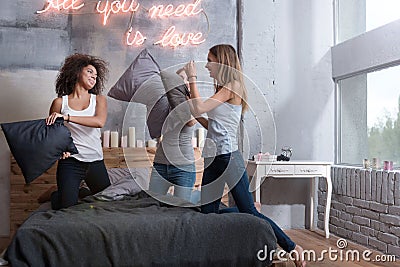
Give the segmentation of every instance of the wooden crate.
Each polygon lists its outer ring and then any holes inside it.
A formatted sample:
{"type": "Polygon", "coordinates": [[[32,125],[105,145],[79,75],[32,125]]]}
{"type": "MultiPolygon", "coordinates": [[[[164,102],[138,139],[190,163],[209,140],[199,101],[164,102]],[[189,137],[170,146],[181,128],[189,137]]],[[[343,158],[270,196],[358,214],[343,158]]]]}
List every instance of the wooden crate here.
{"type": "MultiPolygon", "coordinates": [[[[13,157],[11,156],[10,199],[10,226],[11,234],[13,234],[17,229],[30,214],[41,205],[37,202],[38,197],[50,188],[56,185],[56,175],[57,163],[53,166],[42,175],[29,184],[26,185],[21,170],[13,157]]],[[[107,168],[127,168],[150,167],[152,166],[155,154],[155,148],[103,148],[104,157],[104,161],[107,168]]],[[[200,149],[195,148],[196,166],[196,180],[195,187],[200,188],[203,169],[203,161],[200,149]]]]}
{"type": "Polygon", "coordinates": [[[103,151],[105,164],[107,168],[127,168],[150,167],[152,166],[155,153],[155,148],[104,148],[103,151]]]}
{"type": "Polygon", "coordinates": [[[56,164],[53,166],[42,175],[29,184],[25,184],[25,180],[23,177],[21,170],[13,157],[11,155],[10,169],[11,173],[10,180],[10,230],[12,235],[16,230],[29,215],[31,213],[39,207],[37,200],[38,197],[52,186],[56,184],[55,174],[56,172],[56,164]]]}

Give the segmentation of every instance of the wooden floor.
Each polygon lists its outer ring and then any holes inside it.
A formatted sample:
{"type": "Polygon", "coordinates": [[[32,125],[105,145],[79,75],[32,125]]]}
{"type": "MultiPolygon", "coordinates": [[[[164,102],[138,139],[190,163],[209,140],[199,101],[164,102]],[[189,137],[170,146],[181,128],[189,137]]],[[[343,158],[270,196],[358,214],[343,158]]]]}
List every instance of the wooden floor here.
{"type": "Polygon", "coordinates": [[[1,237],[0,238],[0,253],[5,249],[6,249],[9,243],[10,239],[11,238],[1,237]]]}
{"type": "MultiPolygon", "coordinates": [[[[330,246],[332,249],[339,250],[336,243],[339,238],[332,235],[329,239],[324,238],[322,231],[314,232],[307,230],[287,230],[286,232],[292,239],[295,243],[301,245],[306,250],[312,250],[316,252],[317,258],[321,255],[321,250],[328,250],[330,246]]],[[[344,255],[342,261],[338,260],[334,261],[330,260],[328,255],[325,253],[325,259],[321,261],[316,260],[307,262],[307,266],[316,266],[337,267],[341,266],[352,267],[365,267],[380,266],[389,267],[400,266],[400,258],[395,262],[378,263],[376,262],[366,262],[361,259],[359,262],[355,261],[345,261],[345,257],[344,253],[349,250],[358,250],[361,256],[363,251],[368,249],[364,247],[348,241],[348,246],[342,250],[344,255]]],[[[6,248],[9,243],[9,238],[0,238],[0,253],[6,248]]],[[[291,267],[295,266],[294,263],[289,261],[289,262],[274,263],[273,267],[291,267]]],[[[382,255],[374,250],[373,253],[369,256],[372,260],[377,255],[382,255]]],[[[337,252],[335,255],[340,255],[337,252]]]]}
{"type": "MultiPolygon", "coordinates": [[[[357,244],[347,241],[347,247],[338,250],[337,243],[338,237],[332,236],[328,239],[325,238],[322,231],[314,232],[307,230],[287,230],[286,232],[296,244],[302,246],[304,250],[312,250],[316,252],[316,258],[320,257],[322,250],[329,250],[329,246],[333,250],[337,250],[336,254],[332,253],[332,259],[336,255],[338,256],[336,261],[329,259],[329,255],[325,252],[324,260],[307,261],[307,266],[316,266],[337,267],[341,266],[352,267],[361,267],[384,266],[389,267],[400,266],[400,258],[393,262],[380,263],[376,262],[367,262],[362,259],[362,254],[367,248],[357,244]],[[360,261],[346,261],[346,257],[345,252],[349,251],[358,250],[360,257],[360,261]],[[339,251],[342,251],[343,260],[340,260],[340,256],[339,251]]],[[[284,263],[277,263],[272,266],[276,267],[290,267],[295,266],[293,262],[286,262],[284,263]]],[[[374,260],[376,255],[382,259],[380,252],[373,251],[369,258],[374,260]]]]}

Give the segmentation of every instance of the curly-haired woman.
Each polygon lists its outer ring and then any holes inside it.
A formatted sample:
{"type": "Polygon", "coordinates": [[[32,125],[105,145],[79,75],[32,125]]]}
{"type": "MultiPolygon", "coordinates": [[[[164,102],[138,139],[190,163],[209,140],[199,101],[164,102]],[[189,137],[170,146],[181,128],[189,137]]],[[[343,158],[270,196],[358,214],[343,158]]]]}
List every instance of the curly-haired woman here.
{"type": "Polygon", "coordinates": [[[107,63],[103,60],[93,56],[81,54],[75,54],[66,58],[64,63],[59,72],[56,81],[56,92],[58,97],[53,100],[46,122],[49,125],[53,124],[57,118],[63,117],[65,124],[70,130],[73,141],[79,152],[78,154],[70,155],[68,152],[64,153],[62,158],[58,162],[56,177],[58,190],[52,193],[51,198],[52,209],[56,209],[65,208],[77,204],[78,200],[80,182],[84,180],[92,193],[96,193],[106,188],[110,183],[103,159],[103,155],[100,136],[101,136],[100,128],[104,126],[107,116],[107,106],[106,97],[101,95],[108,72],[107,63]]]}

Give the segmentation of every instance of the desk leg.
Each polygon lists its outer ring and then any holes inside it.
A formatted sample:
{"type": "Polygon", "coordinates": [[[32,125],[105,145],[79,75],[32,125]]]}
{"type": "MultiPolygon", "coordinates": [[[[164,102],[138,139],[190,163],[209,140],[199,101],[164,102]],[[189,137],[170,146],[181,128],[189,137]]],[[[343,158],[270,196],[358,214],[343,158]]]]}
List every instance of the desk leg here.
{"type": "Polygon", "coordinates": [[[256,200],[254,201],[261,203],[260,194],[261,178],[263,177],[260,177],[256,172],[255,177],[255,181],[256,185],[254,186],[256,186],[255,195],[256,200]]]}
{"type": "Polygon", "coordinates": [[[313,177],[312,179],[311,177],[310,200],[310,228],[312,231],[315,230],[314,227],[314,216],[315,196],[314,198],[315,190],[315,177],[313,177]]]}
{"type": "Polygon", "coordinates": [[[329,238],[330,233],[329,232],[329,223],[330,211],[331,203],[332,189],[332,185],[330,169],[329,170],[328,168],[326,177],[327,185],[327,195],[325,213],[324,220],[324,224],[325,234],[326,238],[329,238]]]}

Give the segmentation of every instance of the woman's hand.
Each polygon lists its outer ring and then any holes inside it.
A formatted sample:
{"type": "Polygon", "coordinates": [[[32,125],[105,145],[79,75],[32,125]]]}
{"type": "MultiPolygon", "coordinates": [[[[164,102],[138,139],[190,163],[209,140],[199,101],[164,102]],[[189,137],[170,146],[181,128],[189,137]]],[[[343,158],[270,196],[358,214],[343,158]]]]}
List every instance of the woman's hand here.
{"type": "Polygon", "coordinates": [[[55,120],[60,117],[65,117],[62,114],[55,112],[51,113],[46,119],[46,125],[50,125],[54,124],[55,120]]]}
{"type": "Polygon", "coordinates": [[[64,159],[69,158],[71,154],[69,153],[71,152],[63,152],[63,154],[61,158],[59,159],[64,159]]]}
{"type": "Polygon", "coordinates": [[[190,87],[186,73],[184,69],[184,67],[181,68],[176,71],[176,75],[177,73],[183,80],[189,91],[190,89],[190,87]]]}
{"type": "Polygon", "coordinates": [[[193,119],[189,120],[186,124],[186,126],[190,127],[194,126],[197,122],[197,120],[196,119],[193,119]]]}
{"type": "Polygon", "coordinates": [[[187,79],[187,77],[184,67],[181,68],[176,71],[176,75],[177,73],[183,80],[187,79]]]}
{"type": "Polygon", "coordinates": [[[188,79],[190,79],[192,77],[196,77],[197,75],[196,67],[194,61],[192,60],[186,64],[183,69],[184,69],[184,70],[186,74],[188,79]]]}

